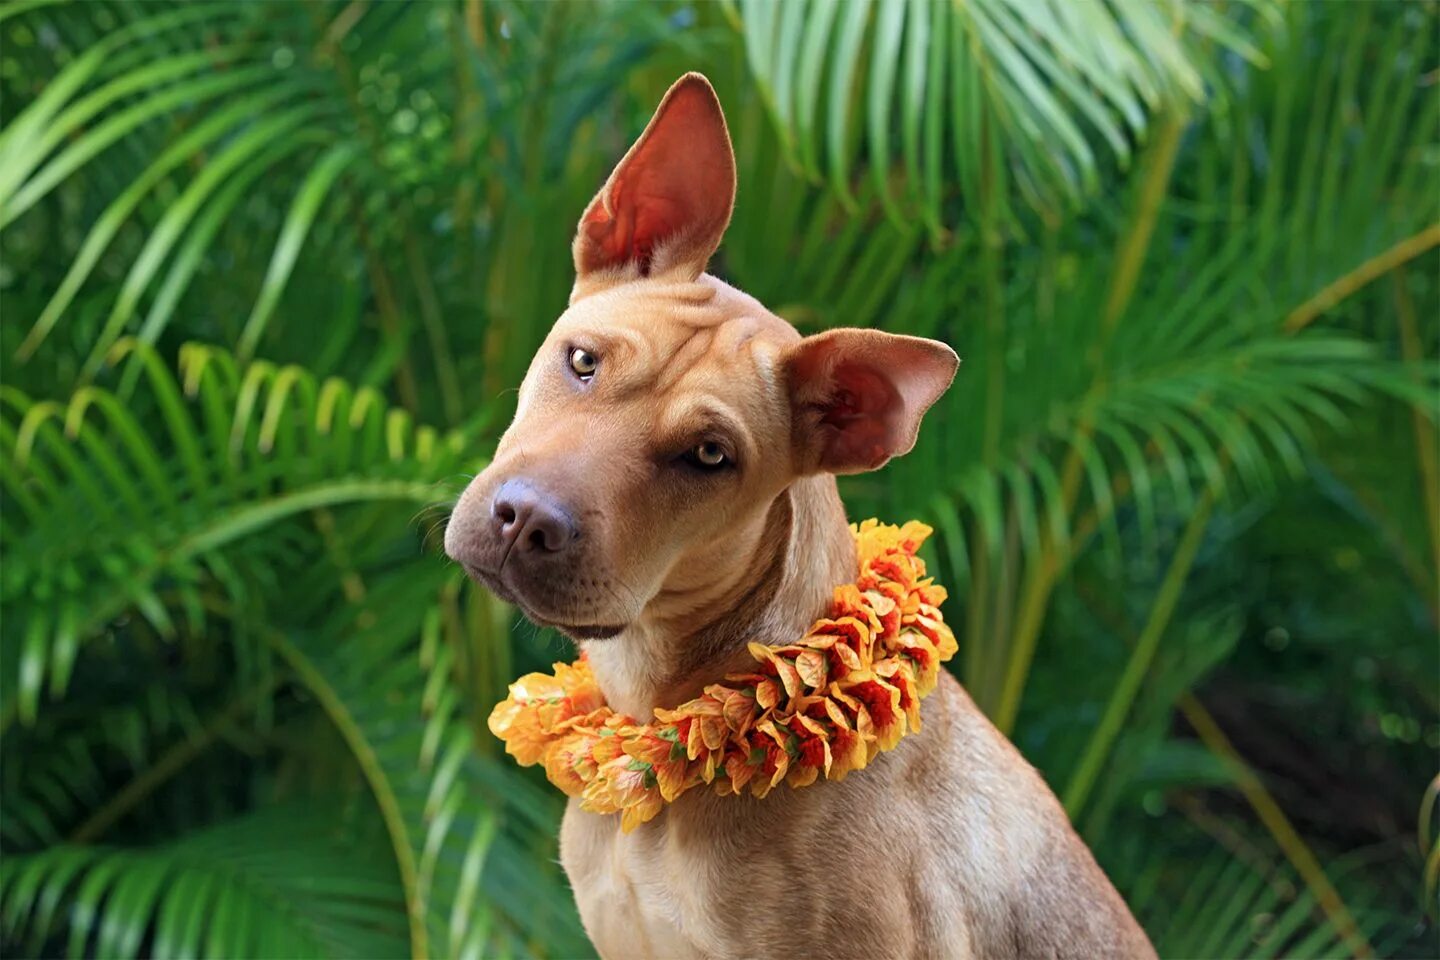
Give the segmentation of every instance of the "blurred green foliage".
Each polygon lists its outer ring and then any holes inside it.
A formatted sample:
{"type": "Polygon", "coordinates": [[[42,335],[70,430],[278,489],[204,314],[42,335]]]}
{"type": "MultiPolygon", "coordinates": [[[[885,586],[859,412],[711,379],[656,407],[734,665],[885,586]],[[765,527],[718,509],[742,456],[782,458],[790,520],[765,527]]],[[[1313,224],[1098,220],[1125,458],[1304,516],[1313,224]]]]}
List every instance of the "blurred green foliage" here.
{"type": "Polygon", "coordinates": [[[566,651],[464,580],[437,550],[446,509],[503,428],[528,358],[569,294],[569,239],[580,212],[675,75],[704,70],[725,101],[740,163],[739,209],[713,270],[806,329],[864,324],[947,339],[966,361],[910,457],[842,486],[853,515],[928,519],[962,650],[953,666],[975,698],[1044,773],[1166,956],[1437,956],[1434,798],[1440,723],[1437,341],[1440,337],[1440,18],[1433,2],[1189,4],[1174,0],[815,0],[670,3],[10,1],[0,6],[0,488],[0,947],[7,956],[581,956],[589,951],[554,856],[559,797],[507,762],[481,722],[509,679],[566,651]]]}

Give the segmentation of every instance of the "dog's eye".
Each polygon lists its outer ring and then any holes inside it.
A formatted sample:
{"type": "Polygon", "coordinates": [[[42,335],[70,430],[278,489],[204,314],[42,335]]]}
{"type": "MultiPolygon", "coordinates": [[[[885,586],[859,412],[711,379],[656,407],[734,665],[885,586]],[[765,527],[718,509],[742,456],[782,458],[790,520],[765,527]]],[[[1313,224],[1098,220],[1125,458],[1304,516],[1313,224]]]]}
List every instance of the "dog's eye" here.
{"type": "Polygon", "coordinates": [[[689,457],[693,463],[705,469],[717,469],[727,464],[728,458],[721,445],[713,441],[707,441],[699,444],[690,452],[689,457]]]}
{"type": "Polygon", "coordinates": [[[598,366],[598,358],[582,348],[574,348],[569,355],[569,363],[575,374],[583,380],[588,380],[593,376],[598,366]]]}

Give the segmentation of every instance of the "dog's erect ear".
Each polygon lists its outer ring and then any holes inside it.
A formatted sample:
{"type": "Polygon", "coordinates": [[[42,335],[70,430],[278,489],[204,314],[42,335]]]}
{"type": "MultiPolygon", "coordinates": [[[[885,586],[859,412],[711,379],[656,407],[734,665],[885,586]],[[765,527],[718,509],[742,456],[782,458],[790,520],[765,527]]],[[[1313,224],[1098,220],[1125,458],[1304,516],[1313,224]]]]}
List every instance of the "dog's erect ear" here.
{"type": "Polygon", "coordinates": [[[893,457],[905,454],[914,446],[923,413],[948,389],[960,361],[951,347],[937,341],[867,329],[835,329],[806,338],[788,349],[783,359],[794,413],[794,440],[800,472],[856,473],[876,469],[893,457]]]}
{"type": "Polygon", "coordinates": [[[697,73],[686,74],[670,88],[642,135],[630,149],[583,214],[572,248],[578,280],[607,271],[630,277],[684,272],[689,280],[700,275],[720,243],[731,216],[736,182],[734,157],[722,109],[708,79],[697,73]]]}

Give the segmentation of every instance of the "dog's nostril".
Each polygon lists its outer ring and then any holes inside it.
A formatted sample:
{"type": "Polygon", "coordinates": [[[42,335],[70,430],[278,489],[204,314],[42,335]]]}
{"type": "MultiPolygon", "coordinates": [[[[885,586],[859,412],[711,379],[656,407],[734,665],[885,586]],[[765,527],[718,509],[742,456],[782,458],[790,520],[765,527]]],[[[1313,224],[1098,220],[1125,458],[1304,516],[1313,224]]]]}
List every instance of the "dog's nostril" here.
{"type": "Polygon", "coordinates": [[[521,533],[522,540],[519,545],[524,549],[540,553],[558,553],[566,548],[575,535],[574,527],[562,513],[550,505],[538,505],[535,509],[527,513],[521,533]]]}
{"type": "Polygon", "coordinates": [[[578,530],[565,509],[524,481],[511,480],[503,484],[492,503],[491,511],[498,535],[520,551],[539,554],[562,552],[578,535],[578,530]]]}

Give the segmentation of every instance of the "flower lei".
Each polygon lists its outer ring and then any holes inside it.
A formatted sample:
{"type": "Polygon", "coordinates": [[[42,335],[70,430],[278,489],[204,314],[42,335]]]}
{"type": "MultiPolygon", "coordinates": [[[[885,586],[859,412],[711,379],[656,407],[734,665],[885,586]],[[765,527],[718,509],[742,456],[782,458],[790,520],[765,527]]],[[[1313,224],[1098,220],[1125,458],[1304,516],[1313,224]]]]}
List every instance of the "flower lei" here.
{"type": "Polygon", "coordinates": [[[856,541],[860,568],[856,582],[836,587],[829,618],[818,620],[800,640],[784,646],[748,645],[757,668],[705,687],[703,695],[671,710],[655,708],[653,721],[641,723],[608,707],[584,655],[573,664],[555,663],[555,674],[530,673],[511,685],[509,697],[491,711],[489,727],[521,765],[543,764],[549,781],[592,813],[622,813],[621,827],[626,833],[657,815],[664,805],[698,784],[710,784],[719,795],[737,794],[748,786],[752,794],[762,798],[782,780],[797,788],[864,768],[878,753],[892,749],[907,732],[921,729],[920,700],[937,686],[940,664],[956,654],[956,640],[938,610],[947,593],[925,576],[925,565],[915,552],[932,531],[926,524],[883,525],[872,519],[850,527],[856,541]]]}

